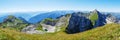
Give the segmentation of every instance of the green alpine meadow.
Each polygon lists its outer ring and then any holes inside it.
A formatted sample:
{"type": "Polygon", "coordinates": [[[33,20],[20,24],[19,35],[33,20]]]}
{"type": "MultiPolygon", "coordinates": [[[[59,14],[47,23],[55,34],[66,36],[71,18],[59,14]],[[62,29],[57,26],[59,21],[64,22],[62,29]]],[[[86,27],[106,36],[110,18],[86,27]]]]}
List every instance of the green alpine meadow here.
{"type": "Polygon", "coordinates": [[[118,0],[0,0],[0,40],[120,40],[120,7],[120,1],[118,0]]]}

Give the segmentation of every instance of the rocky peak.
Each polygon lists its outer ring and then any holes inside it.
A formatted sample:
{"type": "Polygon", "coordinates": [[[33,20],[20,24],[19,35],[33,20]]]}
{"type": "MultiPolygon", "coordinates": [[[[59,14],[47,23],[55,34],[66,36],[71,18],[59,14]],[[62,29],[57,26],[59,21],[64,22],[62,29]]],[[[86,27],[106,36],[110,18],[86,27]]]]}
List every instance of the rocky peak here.
{"type": "Polygon", "coordinates": [[[97,27],[105,25],[106,22],[105,18],[106,19],[106,16],[98,11],[99,11],[95,10],[94,11],[90,12],[90,15],[89,14],[83,13],[82,12],[76,12],[76,13],[74,13],[71,16],[68,27],[66,28],[66,31],[67,33],[77,33],[77,32],[82,32],[97,27]],[[89,18],[87,18],[88,16],[89,18]],[[89,15],[89,16],[88,15],[89,15]]]}
{"type": "Polygon", "coordinates": [[[103,15],[96,9],[92,11],[91,12],[91,16],[93,14],[97,14],[98,16],[103,15]]]}
{"type": "Polygon", "coordinates": [[[96,9],[92,11],[95,13],[100,12],[96,9]]]}
{"type": "Polygon", "coordinates": [[[68,27],[66,28],[66,32],[72,34],[70,33],[75,33],[80,32],[91,29],[92,27],[93,29],[93,26],[91,22],[86,16],[87,15],[81,12],[76,12],[78,13],[73,13],[71,16],[71,17],[69,21],[68,27]]]}
{"type": "Polygon", "coordinates": [[[92,11],[91,10],[91,14],[97,14],[98,16],[103,15],[96,9],[92,11]]]}

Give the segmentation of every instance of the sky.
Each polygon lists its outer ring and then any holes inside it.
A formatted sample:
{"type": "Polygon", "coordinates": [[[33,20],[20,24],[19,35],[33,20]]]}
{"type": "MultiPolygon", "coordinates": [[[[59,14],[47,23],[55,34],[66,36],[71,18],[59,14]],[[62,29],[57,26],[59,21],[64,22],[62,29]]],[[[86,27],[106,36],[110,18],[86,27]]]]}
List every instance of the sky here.
{"type": "Polygon", "coordinates": [[[0,0],[0,13],[4,13],[15,12],[28,12],[43,11],[48,11],[63,10],[74,10],[87,11],[91,11],[95,9],[100,10],[98,11],[109,12],[120,12],[120,0],[0,0]]]}

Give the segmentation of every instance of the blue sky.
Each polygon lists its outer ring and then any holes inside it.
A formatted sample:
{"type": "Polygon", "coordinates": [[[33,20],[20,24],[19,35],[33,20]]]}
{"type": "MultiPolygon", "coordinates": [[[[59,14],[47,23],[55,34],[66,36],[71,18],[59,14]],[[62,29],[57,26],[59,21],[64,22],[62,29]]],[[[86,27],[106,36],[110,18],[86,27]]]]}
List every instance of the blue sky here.
{"type": "Polygon", "coordinates": [[[100,10],[98,11],[111,12],[120,12],[120,0],[0,0],[0,13],[15,12],[27,12],[31,11],[29,12],[34,11],[47,11],[62,10],[74,10],[87,11],[91,11],[95,9],[100,10]]]}

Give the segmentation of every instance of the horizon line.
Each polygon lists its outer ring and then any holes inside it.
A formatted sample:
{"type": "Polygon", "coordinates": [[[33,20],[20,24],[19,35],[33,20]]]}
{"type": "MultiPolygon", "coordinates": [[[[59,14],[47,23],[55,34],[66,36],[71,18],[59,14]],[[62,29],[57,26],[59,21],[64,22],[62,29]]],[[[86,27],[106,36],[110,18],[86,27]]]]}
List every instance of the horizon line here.
{"type": "MultiPolygon", "coordinates": [[[[83,11],[88,11],[89,12],[94,10],[37,10],[37,11],[9,11],[9,12],[0,12],[0,13],[25,13],[25,12],[52,12],[52,11],[75,11],[76,12],[76,11],[81,11],[82,13],[83,11]]],[[[120,12],[117,11],[102,11],[97,9],[99,12],[114,12],[114,13],[120,13],[120,12]]],[[[95,10],[95,9],[94,9],[95,10]]]]}

